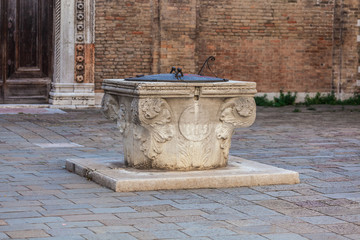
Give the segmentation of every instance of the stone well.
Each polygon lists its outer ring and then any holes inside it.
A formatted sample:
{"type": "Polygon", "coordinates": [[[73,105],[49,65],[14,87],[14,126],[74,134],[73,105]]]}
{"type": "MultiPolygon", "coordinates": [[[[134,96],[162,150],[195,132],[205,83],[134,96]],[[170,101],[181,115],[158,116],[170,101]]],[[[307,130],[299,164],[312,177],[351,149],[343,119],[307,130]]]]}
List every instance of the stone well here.
{"type": "Polygon", "coordinates": [[[207,82],[146,82],[117,79],[104,79],[103,88],[105,92],[102,105],[103,111],[107,117],[116,121],[123,138],[125,164],[130,167],[141,169],[188,170],[202,170],[223,167],[227,166],[231,138],[235,128],[248,127],[255,121],[256,113],[256,106],[253,98],[256,92],[256,83],[239,81],[207,82]]]}

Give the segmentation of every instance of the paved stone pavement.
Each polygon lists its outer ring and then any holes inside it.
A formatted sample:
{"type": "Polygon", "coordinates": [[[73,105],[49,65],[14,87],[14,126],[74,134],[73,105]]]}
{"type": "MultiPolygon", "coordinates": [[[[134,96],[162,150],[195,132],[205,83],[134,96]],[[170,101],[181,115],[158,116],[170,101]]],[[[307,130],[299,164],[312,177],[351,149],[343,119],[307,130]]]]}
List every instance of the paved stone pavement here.
{"type": "Polygon", "coordinates": [[[258,118],[251,128],[237,130],[233,138],[231,154],[275,166],[298,171],[301,176],[301,184],[238,188],[116,193],[69,172],[64,169],[65,159],[77,157],[105,158],[115,156],[122,151],[122,141],[114,123],[105,119],[98,110],[66,110],[67,114],[28,114],[0,115],[0,239],[190,239],[243,239],[248,240],[273,239],[277,240],[324,239],[360,239],[360,106],[314,106],[315,110],[308,109],[300,106],[301,112],[293,112],[294,107],[272,108],[258,108],[258,118]]]}

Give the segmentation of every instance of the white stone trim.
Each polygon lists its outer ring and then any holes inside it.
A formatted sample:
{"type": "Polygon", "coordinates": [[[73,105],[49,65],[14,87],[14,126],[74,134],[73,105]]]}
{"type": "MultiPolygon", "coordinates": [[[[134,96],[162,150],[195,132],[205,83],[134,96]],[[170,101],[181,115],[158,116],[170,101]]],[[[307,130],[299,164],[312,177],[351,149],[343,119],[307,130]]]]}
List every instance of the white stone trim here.
{"type": "Polygon", "coordinates": [[[62,108],[80,108],[95,107],[95,102],[94,83],[53,83],[52,87],[52,91],[50,93],[50,102],[53,106],[51,107],[62,108]]]}
{"type": "Polygon", "coordinates": [[[357,26],[360,27],[360,19],[358,19],[357,22],[357,26]]]}
{"type": "Polygon", "coordinates": [[[102,99],[104,95],[104,93],[102,92],[97,92],[99,93],[95,93],[95,105],[98,107],[102,106],[101,105],[102,99]]]}
{"type": "Polygon", "coordinates": [[[61,6],[61,37],[60,35],[61,41],[61,69],[60,82],[66,82],[71,83],[74,81],[74,77],[75,61],[74,63],[75,55],[75,47],[74,16],[75,12],[74,5],[74,0],[67,0],[65,1],[61,1],[62,5],[61,6]]]}
{"type": "Polygon", "coordinates": [[[91,44],[95,42],[95,0],[85,0],[85,40],[85,44],[91,44]]]}

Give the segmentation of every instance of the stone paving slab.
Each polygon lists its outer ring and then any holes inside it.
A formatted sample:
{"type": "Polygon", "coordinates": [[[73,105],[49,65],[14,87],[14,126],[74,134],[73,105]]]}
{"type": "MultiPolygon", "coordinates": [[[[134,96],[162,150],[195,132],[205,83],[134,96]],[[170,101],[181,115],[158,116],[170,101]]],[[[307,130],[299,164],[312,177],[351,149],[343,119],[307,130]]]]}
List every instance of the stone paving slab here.
{"type": "Polygon", "coordinates": [[[274,108],[258,108],[256,123],[249,128],[236,130],[232,140],[231,155],[289,170],[299,172],[301,183],[292,185],[277,185],[229,188],[119,192],[112,191],[64,169],[65,159],[80,158],[112,159],[122,154],[122,138],[114,123],[104,118],[98,110],[66,110],[66,114],[0,114],[0,239],[167,239],[256,239],[315,239],[360,239],[360,106],[318,106],[310,110],[305,106],[274,108]],[[55,148],[42,148],[35,143],[73,143],[83,146],[59,146],[55,148]],[[293,112],[296,107],[301,112],[293,112]]]}
{"type": "Polygon", "coordinates": [[[5,114],[66,114],[66,112],[59,109],[49,108],[42,108],[44,107],[36,108],[4,108],[0,107],[0,115],[5,114]]]}
{"type": "MultiPolygon", "coordinates": [[[[68,159],[66,162],[66,169],[88,179],[90,179],[99,184],[118,192],[137,191],[169,190],[176,189],[213,188],[221,188],[283,184],[294,184],[299,183],[299,175],[297,172],[283,169],[243,159],[238,157],[230,156],[228,166],[223,168],[203,171],[190,171],[186,172],[180,171],[169,171],[153,170],[149,171],[130,168],[125,167],[123,156],[119,156],[120,159],[90,159],[86,158],[78,159],[68,159]]],[[[247,197],[253,200],[262,200],[265,198],[261,195],[256,198],[252,197],[247,197]]]]}

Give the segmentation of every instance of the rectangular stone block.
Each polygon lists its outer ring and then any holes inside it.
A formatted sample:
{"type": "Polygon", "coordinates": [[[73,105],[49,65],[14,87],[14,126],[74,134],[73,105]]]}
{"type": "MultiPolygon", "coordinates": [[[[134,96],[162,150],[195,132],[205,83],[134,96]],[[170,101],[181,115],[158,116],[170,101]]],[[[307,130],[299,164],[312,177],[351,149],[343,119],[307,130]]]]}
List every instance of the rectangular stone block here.
{"type": "Polygon", "coordinates": [[[223,188],[249,186],[269,185],[276,184],[294,184],[299,183],[299,174],[296,172],[275,167],[243,159],[238,157],[230,156],[228,166],[223,168],[203,171],[192,171],[182,172],[155,170],[141,170],[124,167],[124,160],[102,159],[70,159],[66,161],[66,169],[79,175],[92,180],[103,186],[107,187],[117,192],[138,191],[163,190],[168,189],[184,189],[207,188],[223,188]]]}

